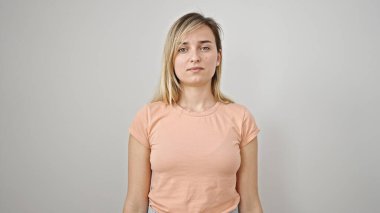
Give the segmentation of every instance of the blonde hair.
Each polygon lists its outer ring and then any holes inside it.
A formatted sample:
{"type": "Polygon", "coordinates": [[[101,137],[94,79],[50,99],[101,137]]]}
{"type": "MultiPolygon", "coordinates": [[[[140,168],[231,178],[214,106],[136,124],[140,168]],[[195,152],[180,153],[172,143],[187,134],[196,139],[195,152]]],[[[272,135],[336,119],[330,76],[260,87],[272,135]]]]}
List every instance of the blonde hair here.
{"type": "MultiPolygon", "coordinates": [[[[185,34],[194,30],[204,25],[208,26],[212,31],[216,41],[217,50],[221,55],[222,51],[222,48],[220,35],[221,27],[213,18],[205,17],[198,13],[193,12],[184,15],[177,20],[171,27],[167,35],[163,52],[161,76],[158,87],[151,102],[162,101],[167,104],[171,105],[179,100],[182,88],[174,71],[174,61],[177,51],[175,51],[178,47],[181,40],[185,34]]],[[[234,103],[234,101],[225,96],[220,89],[221,74],[222,68],[221,69],[222,59],[216,68],[214,76],[212,77],[211,86],[212,95],[214,96],[215,100],[225,103],[234,103]]]]}

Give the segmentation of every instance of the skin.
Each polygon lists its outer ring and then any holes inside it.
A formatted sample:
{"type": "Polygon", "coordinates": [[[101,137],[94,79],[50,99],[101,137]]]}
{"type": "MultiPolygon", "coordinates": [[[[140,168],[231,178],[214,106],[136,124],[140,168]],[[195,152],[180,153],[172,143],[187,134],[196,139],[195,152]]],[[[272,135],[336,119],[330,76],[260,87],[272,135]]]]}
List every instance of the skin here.
{"type": "Polygon", "coordinates": [[[138,140],[131,135],[129,136],[128,153],[128,190],[123,210],[123,213],[146,213],[148,210],[148,195],[150,188],[151,171],[150,160],[150,150],[146,148],[141,144],[137,141],[138,140]]]}
{"type": "Polygon", "coordinates": [[[181,93],[181,97],[178,103],[183,108],[187,109],[190,111],[203,111],[216,103],[211,91],[211,79],[215,72],[215,68],[220,64],[222,56],[220,51],[217,50],[214,36],[211,30],[208,26],[203,25],[199,28],[191,32],[184,36],[182,43],[178,48],[174,62],[175,73],[180,81],[184,91],[181,93]],[[187,69],[198,66],[204,68],[198,72],[192,72],[187,69]]]}
{"type": "Polygon", "coordinates": [[[252,141],[241,149],[241,164],[239,169],[237,173],[237,182],[236,189],[240,195],[241,199],[239,205],[239,213],[262,213],[263,211],[260,200],[259,196],[258,187],[258,140],[256,136],[252,141]]]}
{"type": "MultiPolygon", "coordinates": [[[[216,101],[213,97],[211,91],[211,79],[215,72],[215,68],[220,64],[222,57],[221,51],[217,50],[214,36],[211,30],[208,26],[203,26],[189,33],[184,38],[182,43],[177,50],[177,55],[175,56],[174,65],[175,72],[184,90],[178,103],[182,107],[190,111],[203,111],[214,105],[216,101]],[[187,69],[195,66],[199,66],[204,68],[198,72],[192,72],[187,69]]],[[[148,209],[148,195],[150,188],[151,171],[150,162],[150,150],[142,145],[130,134],[128,148],[128,190],[123,210],[123,213],[146,213],[148,209]]],[[[239,205],[239,213],[263,213],[259,197],[258,188],[258,179],[257,175],[258,171],[258,144],[257,137],[241,149],[241,165],[237,173],[237,180],[236,189],[241,197],[239,205]]]]}

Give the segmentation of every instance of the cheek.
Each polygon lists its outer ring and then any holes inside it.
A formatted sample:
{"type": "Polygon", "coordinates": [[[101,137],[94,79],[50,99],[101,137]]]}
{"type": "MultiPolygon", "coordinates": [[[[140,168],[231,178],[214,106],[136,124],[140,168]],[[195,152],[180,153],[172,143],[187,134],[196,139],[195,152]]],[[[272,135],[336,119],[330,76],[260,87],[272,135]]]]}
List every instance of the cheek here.
{"type": "Polygon", "coordinates": [[[217,53],[215,52],[211,52],[204,57],[207,57],[207,61],[210,62],[216,62],[217,60],[217,53]]]}
{"type": "Polygon", "coordinates": [[[217,63],[217,59],[216,55],[209,55],[211,56],[207,56],[205,59],[206,62],[210,65],[215,65],[217,63]]]}
{"type": "Polygon", "coordinates": [[[176,57],[174,61],[174,68],[176,69],[180,69],[184,67],[184,62],[183,58],[179,57],[176,57]]]}

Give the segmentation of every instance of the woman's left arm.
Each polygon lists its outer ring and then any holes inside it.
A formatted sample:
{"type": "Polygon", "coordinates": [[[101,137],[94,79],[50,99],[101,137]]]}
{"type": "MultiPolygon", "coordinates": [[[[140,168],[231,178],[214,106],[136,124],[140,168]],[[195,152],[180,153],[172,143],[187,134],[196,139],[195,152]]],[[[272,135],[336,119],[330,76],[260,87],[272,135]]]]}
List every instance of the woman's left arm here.
{"type": "Polygon", "coordinates": [[[237,173],[237,183],[236,188],[239,194],[240,194],[239,213],[264,213],[260,202],[258,190],[258,142],[256,136],[251,142],[244,146],[241,150],[241,164],[239,169],[237,173]]]}

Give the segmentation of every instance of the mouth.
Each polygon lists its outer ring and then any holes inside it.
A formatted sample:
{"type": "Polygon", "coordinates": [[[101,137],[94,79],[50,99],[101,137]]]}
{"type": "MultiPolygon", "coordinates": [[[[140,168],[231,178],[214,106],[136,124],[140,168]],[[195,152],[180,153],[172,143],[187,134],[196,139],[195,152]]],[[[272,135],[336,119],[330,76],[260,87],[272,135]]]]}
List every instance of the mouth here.
{"type": "Polygon", "coordinates": [[[193,72],[197,72],[204,69],[203,67],[192,67],[186,70],[193,72]]]}

